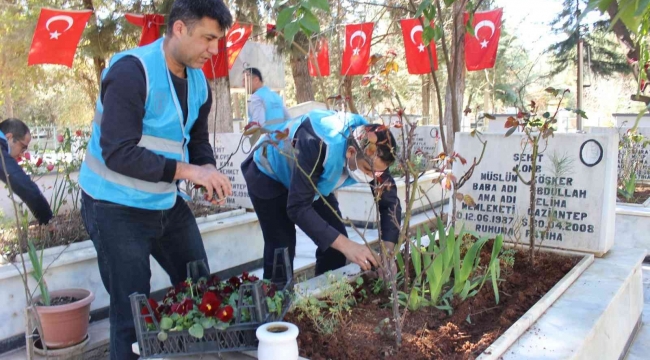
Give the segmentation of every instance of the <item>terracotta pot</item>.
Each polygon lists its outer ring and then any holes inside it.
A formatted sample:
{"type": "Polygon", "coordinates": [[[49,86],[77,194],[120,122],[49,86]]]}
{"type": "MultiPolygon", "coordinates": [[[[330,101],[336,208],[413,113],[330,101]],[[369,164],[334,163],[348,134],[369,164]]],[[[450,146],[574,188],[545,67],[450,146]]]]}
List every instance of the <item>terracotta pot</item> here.
{"type": "MultiPolygon", "coordinates": [[[[53,306],[37,306],[35,307],[40,319],[43,331],[42,338],[48,347],[53,349],[69,347],[82,342],[87,335],[89,320],[90,305],[94,298],[94,294],[90,291],[83,289],[64,289],[66,290],[50,291],[50,298],[70,296],[81,300],[69,304],[53,306]]],[[[33,299],[36,303],[40,300],[40,296],[33,299]]]]}

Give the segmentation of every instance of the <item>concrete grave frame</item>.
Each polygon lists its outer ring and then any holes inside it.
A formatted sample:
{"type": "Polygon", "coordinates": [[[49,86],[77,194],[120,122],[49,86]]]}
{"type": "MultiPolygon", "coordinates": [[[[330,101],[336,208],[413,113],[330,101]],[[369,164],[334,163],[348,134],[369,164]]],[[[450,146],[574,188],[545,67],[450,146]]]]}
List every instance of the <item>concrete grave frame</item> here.
{"type": "MultiPolygon", "coordinates": [[[[216,272],[243,265],[252,268],[260,267],[263,254],[263,238],[256,214],[239,209],[196,219],[202,236],[211,272],[216,272]]],[[[97,296],[91,307],[91,311],[106,308],[109,304],[109,297],[104,288],[99,274],[96,251],[90,239],[82,242],[71,244],[67,249],[62,246],[45,250],[43,262],[50,265],[45,277],[51,290],[70,288],[84,288],[92,291],[97,296]]],[[[25,332],[24,311],[25,305],[23,285],[19,270],[13,263],[0,264],[0,301],[3,305],[0,309],[0,322],[4,324],[0,329],[0,342],[16,337],[25,332]]],[[[168,276],[154,259],[150,257],[151,263],[151,288],[152,292],[171,286],[168,276]]],[[[30,286],[33,291],[36,285],[30,276],[30,286]]],[[[27,272],[32,270],[31,262],[27,261],[27,272]]]]}
{"type": "MultiPolygon", "coordinates": [[[[641,265],[647,251],[639,249],[627,249],[617,246],[602,258],[595,258],[594,255],[562,250],[541,249],[541,250],[572,256],[582,256],[581,260],[552,288],[518,320],[514,323],[477,358],[483,360],[535,358],[554,359],[567,359],[622,358],[639,328],[643,306],[643,286],[641,274],[641,265]],[[574,331],[569,331],[564,325],[569,326],[574,323],[581,325],[574,331]]],[[[296,291],[302,295],[320,297],[326,290],[327,279],[325,274],[296,285],[296,291]]],[[[345,277],[351,282],[361,275],[361,270],[355,263],[332,272],[338,277],[345,277]]],[[[425,237],[423,243],[429,240],[425,237]]]]}

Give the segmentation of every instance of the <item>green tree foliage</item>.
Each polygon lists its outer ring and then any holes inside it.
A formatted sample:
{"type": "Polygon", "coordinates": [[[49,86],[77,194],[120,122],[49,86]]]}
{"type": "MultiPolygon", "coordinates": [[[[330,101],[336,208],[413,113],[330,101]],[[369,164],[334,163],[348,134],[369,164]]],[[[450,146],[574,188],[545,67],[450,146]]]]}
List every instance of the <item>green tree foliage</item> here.
{"type": "MultiPolygon", "coordinates": [[[[585,66],[589,66],[593,75],[607,77],[617,74],[629,74],[631,69],[619,47],[614,36],[609,32],[610,21],[601,19],[589,22],[586,18],[581,18],[579,32],[584,42],[585,66]]],[[[553,76],[558,74],[567,68],[577,65],[577,55],[578,31],[575,31],[578,19],[577,4],[575,0],[563,0],[563,11],[550,23],[555,34],[567,34],[569,38],[551,45],[547,50],[553,54],[553,69],[549,75],[553,76]]],[[[587,7],[588,0],[579,0],[581,11],[587,7]]]]}

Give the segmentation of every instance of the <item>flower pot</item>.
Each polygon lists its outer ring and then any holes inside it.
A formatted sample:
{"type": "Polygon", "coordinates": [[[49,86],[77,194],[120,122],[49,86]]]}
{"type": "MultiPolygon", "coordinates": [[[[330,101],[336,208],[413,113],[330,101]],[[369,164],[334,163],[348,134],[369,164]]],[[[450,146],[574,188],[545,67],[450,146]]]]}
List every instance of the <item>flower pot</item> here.
{"type": "MultiPolygon", "coordinates": [[[[51,306],[34,306],[39,316],[43,333],[41,337],[45,342],[48,348],[56,349],[63,348],[75,345],[83,341],[87,334],[89,319],[90,305],[94,298],[94,294],[90,291],[83,289],[67,289],[49,292],[52,299],[58,297],[71,297],[80,299],[70,304],[51,306]]],[[[34,299],[36,303],[40,300],[40,296],[34,299]]]]}
{"type": "Polygon", "coordinates": [[[257,329],[256,334],[259,341],[258,350],[258,360],[298,360],[298,351],[297,338],[299,331],[296,325],[285,322],[272,322],[262,325],[257,329]]]}

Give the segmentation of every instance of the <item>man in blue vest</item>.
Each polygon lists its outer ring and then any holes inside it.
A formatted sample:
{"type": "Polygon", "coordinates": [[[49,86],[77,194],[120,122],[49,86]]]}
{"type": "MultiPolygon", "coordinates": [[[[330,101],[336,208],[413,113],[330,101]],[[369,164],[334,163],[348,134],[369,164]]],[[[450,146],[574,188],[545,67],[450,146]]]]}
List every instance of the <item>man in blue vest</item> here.
{"type": "Polygon", "coordinates": [[[153,256],[169,276],[173,285],[186,279],[186,263],[196,260],[207,260],[200,233],[193,214],[178,193],[177,181],[186,180],[206,188],[210,199],[214,196],[222,201],[231,193],[231,183],[216,168],[208,131],[208,117],[212,101],[212,94],[201,68],[218,50],[218,40],[232,24],[232,16],[222,0],[176,0],[171,8],[165,37],[149,45],[115,54],[103,75],[100,96],[97,102],[92,134],[80,173],[79,182],[82,189],[82,216],[98,255],[98,264],[103,283],[110,296],[110,357],[114,360],[137,359],[130,349],[136,338],[129,295],[136,292],[149,296],[151,275],[149,257],[153,256]]]}
{"type": "Polygon", "coordinates": [[[379,206],[381,234],[387,249],[392,251],[400,233],[398,225],[401,221],[401,208],[394,182],[388,171],[389,166],[395,161],[396,142],[390,131],[379,125],[370,125],[359,115],[316,110],[281,124],[264,127],[270,130],[288,131],[288,137],[278,140],[277,135],[269,134],[262,136],[258,142],[258,147],[241,166],[248,188],[249,195],[259,220],[265,241],[264,256],[264,278],[271,278],[274,252],[278,248],[288,247],[292,263],[295,255],[296,237],[296,224],[316,243],[316,275],[339,268],[346,264],[346,259],[357,264],[365,271],[377,265],[377,255],[372,253],[367,246],[353,242],[348,237],[334,193],[337,189],[357,183],[368,183],[374,193],[382,186],[379,206]]]}
{"type": "Polygon", "coordinates": [[[266,86],[264,84],[261,72],[256,68],[251,67],[244,70],[244,86],[251,95],[248,101],[248,122],[257,122],[261,126],[267,124],[281,123],[287,120],[291,117],[288,111],[284,105],[283,100],[278,94],[266,86]]]}
{"type": "Polygon", "coordinates": [[[0,180],[6,184],[8,175],[12,191],[25,203],[34,215],[40,224],[47,224],[51,219],[53,215],[49,204],[38,187],[24,171],[18,163],[18,159],[23,155],[28,148],[31,139],[31,135],[28,127],[25,123],[18,119],[9,118],[0,123],[0,150],[2,153],[4,162],[0,161],[0,180]]]}

